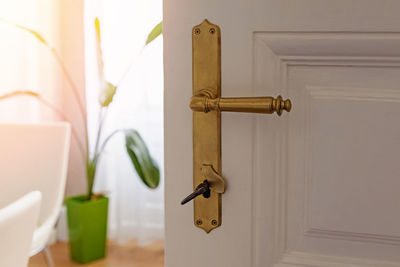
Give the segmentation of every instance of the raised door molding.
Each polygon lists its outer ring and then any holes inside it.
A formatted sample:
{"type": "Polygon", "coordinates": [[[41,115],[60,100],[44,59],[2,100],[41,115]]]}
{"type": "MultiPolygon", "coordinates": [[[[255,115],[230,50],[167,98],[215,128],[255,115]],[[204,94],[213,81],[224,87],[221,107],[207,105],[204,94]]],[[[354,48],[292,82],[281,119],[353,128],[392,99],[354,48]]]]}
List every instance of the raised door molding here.
{"type": "MultiPolygon", "coordinates": [[[[312,219],[313,199],[313,175],[311,135],[312,120],[311,109],[322,104],[317,101],[341,101],[340,105],[345,106],[348,101],[379,104],[400,102],[400,89],[395,88],[396,73],[400,64],[400,33],[346,32],[255,32],[254,37],[253,86],[255,95],[280,94],[293,100],[293,114],[279,118],[257,116],[254,123],[253,208],[253,266],[286,266],[325,266],[329,267],[344,266],[400,266],[400,258],[393,257],[392,262],[377,258],[372,254],[371,259],[359,259],[347,257],[336,249],[326,250],[326,254],[312,251],[313,245],[308,246],[304,240],[311,240],[312,244],[331,242],[341,242],[347,246],[365,246],[364,251],[387,248],[387,255],[392,256],[400,243],[400,236],[383,230],[378,233],[341,230],[324,227],[312,219]],[[337,77],[343,77],[343,84],[330,84],[321,76],[321,83],[308,83],[306,76],[302,81],[302,73],[308,74],[310,70],[318,74],[327,68],[331,68],[336,71],[337,77]],[[345,73],[350,66],[355,72],[355,78],[367,71],[377,75],[377,83],[357,85],[350,75],[345,73]],[[387,75],[392,75],[393,81],[386,83],[378,80],[383,70],[390,70],[387,75]],[[299,88],[293,89],[294,83],[299,84],[299,88]],[[293,217],[299,224],[293,225],[293,217]],[[265,246],[267,250],[261,251],[265,246]]],[[[332,243],[333,248],[340,243],[332,243]]],[[[347,228],[353,229],[350,223],[347,228]]],[[[391,110],[396,110],[394,105],[391,110]]]]}

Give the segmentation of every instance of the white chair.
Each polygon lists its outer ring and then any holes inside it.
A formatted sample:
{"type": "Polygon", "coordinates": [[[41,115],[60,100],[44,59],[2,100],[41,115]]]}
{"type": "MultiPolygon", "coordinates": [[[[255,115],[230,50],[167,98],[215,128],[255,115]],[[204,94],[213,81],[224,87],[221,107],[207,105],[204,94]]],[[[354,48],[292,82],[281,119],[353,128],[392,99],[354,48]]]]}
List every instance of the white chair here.
{"type": "Polygon", "coordinates": [[[37,190],[42,193],[42,203],[37,227],[34,233],[30,254],[32,256],[44,250],[47,262],[49,266],[53,266],[53,262],[51,256],[50,251],[47,246],[60,212],[64,195],[68,162],[71,130],[69,123],[62,123],[40,124],[0,124],[0,187],[7,190],[2,190],[0,201],[0,207],[4,200],[11,199],[17,195],[22,195],[27,192],[37,190]]]}
{"type": "Polygon", "coordinates": [[[28,263],[30,249],[32,243],[33,233],[37,224],[39,214],[41,199],[41,193],[38,191],[33,191],[20,198],[0,209],[0,266],[9,267],[26,267],[28,263]]]}

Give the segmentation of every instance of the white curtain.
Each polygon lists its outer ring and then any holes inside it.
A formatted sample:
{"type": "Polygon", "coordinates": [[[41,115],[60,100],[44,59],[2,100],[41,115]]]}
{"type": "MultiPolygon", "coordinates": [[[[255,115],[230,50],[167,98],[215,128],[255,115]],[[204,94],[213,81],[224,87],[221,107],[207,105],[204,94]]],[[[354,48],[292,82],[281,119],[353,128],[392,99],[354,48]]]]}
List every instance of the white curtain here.
{"type": "MultiPolygon", "coordinates": [[[[132,128],[138,130],[147,144],[152,155],[159,164],[161,176],[163,172],[163,75],[162,52],[162,37],[145,47],[145,41],[148,34],[155,25],[162,20],[162,0],[86,0],[85,5],[85,49],[87,105],[89,117],[89,132],[92,148],[98,125],[98,96],[99,90],[95,44],[94,17],[99,17],[101,26],[102,42],[106,80],[114,84],[120,84],[113,102],[109,107],[105,123],[103,139],[115,129],[132,128]]],[[[107,192],[110,198],[109,237],[122,243],[135,238],[139,244],[147,244],[155,240],[162,239],[164,228],[163,217],[163,176],[158,190],[150,190],[142,183],[136,174],[126,152],[123,134],[110,140],[105,150],[105,153],[100,160],[95,186],[95,192],[107,192]]]]}

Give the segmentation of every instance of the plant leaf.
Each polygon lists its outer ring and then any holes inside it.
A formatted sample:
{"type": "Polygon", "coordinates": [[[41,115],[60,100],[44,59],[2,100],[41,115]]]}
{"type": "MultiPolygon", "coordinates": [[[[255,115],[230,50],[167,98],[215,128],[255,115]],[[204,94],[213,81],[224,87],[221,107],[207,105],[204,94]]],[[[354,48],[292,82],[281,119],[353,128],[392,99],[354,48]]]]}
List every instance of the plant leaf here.
{"type": "Polygon", "coordinates": [[[146,145],[140,135],[137,131],[133,129],[128,129],[130,130],[125,130],[125,134],[126,148],[129,156],[134,166],[137,173],[145,185],[152,189],[156,188],[159,184],[160,180],[160,173],[158,165],[155,161],[151,156],[146,145]]]}
{"type": "Polygon", "coordinates": [[[26,91],[18,90],[17,91],[13,91],[0,96],[0,100],[11,98],[17,96],[25,95],[27,96],[31,96],[37,98],[38,98],[41,96],[37,93],[32,91],[24,90],[26,91]]]}
{"type": "Polygon", "coordinates": [[[23,26],[22,25],[11,22],[8,21],[1,18],[0,17],[0,21],[1,21],[10,25],[14,26],[23,30],[26,31],[31,34],[35,37],[42,43],[47,46],[49,46],[49,43],[47,41],[41,34],[34,30],[30,28],[23,26]]]}
{"type": "Polygon", "coordinates": [[[107,107],[112,101],[117,89],[117,87],[111,83],[105,80],[104,75],[104,65],[102,49],[101,44],[101,33],[100,22],[98,18],[96,16],[95,21],[96,43],[97,59],[99,79],[100,87],[101,85],[100,92],[99,102],[102,107],[107,107]]]}
{"type": "Polygon", "coordinates": [[[117,89],[117,87],[111,83],[105,80],[104,75],[104,65],[102,49],[101,44],[101,33],[100,22],[98,18],[96,16],[95,21],[96,44],[97,59],[99,79],[100,87],[101,85],[100,92],[99,102],[102,107],[107,107],[112,101],[117,89]]]}
{"type": "Polygon", "coordinates": [[[160,35],[162,34],[162,21],[156,25],[149,34],[147,39],[146,41],[146,45],[153,41],[154,40],[160,35]]]}
{"type": "Polygon", "coordinates": [[[96,162],[93,160],[89,160],[86,162],[86,166],[87,182],[88,183],[87,188],[88,193],[87,194],[87,199],[91,199],[93,194],[93,188],[95,176],[96,170],[96,162]]]}
{"type": "Polygon", "coordinates": [[[100,22],[98,18],[96,16],[95,20],[95,24],[96,40],[96,47],[97,57],[98,71],[100,82],[103,82],[104,80],[104,66],[102,49],[101,44],[101,35],[100,22]]]}
{"type": "Polygon", "coordinates": [[[103,87],[100,93],[99,102],[102,107],[107,107],[112,101],[117,89],[117,87],[111,83],[106,81],[103,82],[103,87]]]}

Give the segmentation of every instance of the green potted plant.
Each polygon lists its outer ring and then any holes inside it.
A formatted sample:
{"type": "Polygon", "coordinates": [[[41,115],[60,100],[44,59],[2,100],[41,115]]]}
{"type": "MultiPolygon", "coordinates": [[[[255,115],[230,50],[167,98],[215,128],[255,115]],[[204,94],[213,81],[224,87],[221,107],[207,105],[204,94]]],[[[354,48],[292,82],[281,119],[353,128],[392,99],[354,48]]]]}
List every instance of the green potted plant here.
{"type": "MultiPolygon", "coordinates": [[[[86,126],[87,117],[84,106],[79,97],[78,90],[56,49],[50,45],[42,35],[32,29],[0,19],[0,21],[10,24],[33,35],[39,41],[48,48],[60,66],[71,87],[85,122],[85,143],[80,142],[76,132],[72,130],[73,136],[77,141],[84,160],[86,168],[87,190],[86,194],[67,198],[65,202],[67,207],[67,214],[69,233],[70,255],[72,260],[82,263],[87,263],[104,257],[106,252],[107,227],[108,209],[108,197],[102,194],[94,194],[93,189],[96,176],[96,172],[103,152],[109,140],[118,133],[123,133],[125,136],[125,148],[131,161],[133,166],[141,180],[146,186],[153,189],[158,187],[160,179],[160,172],[157,164],[151,156],[145,143],[138,132],[134,129],[117,129],[104,139],[103,136],[103,128],[105,117],[117,91],[118,87],[109,82],[104,79],[101,41],[100,24],[98,18],[95,19],[95,26],[97,45],[96,44],[100,84],[101,84],[99,101],[100,109],[100,121],[98,125],[94,151],[89,151],[87,125],[86,126]]],[[[24,95],[33,97],[57,113],[62,119],[67,120],[66,116],[58,108],[47,101],[40,95],[32,91],[15,91],[8,94],[0,96],[0,100],[17,96],[24,95]]],[[[160,22],[150,33],[146,41],[146,45],[158,37],[162,32],[162,23],[160,22]]]]}

